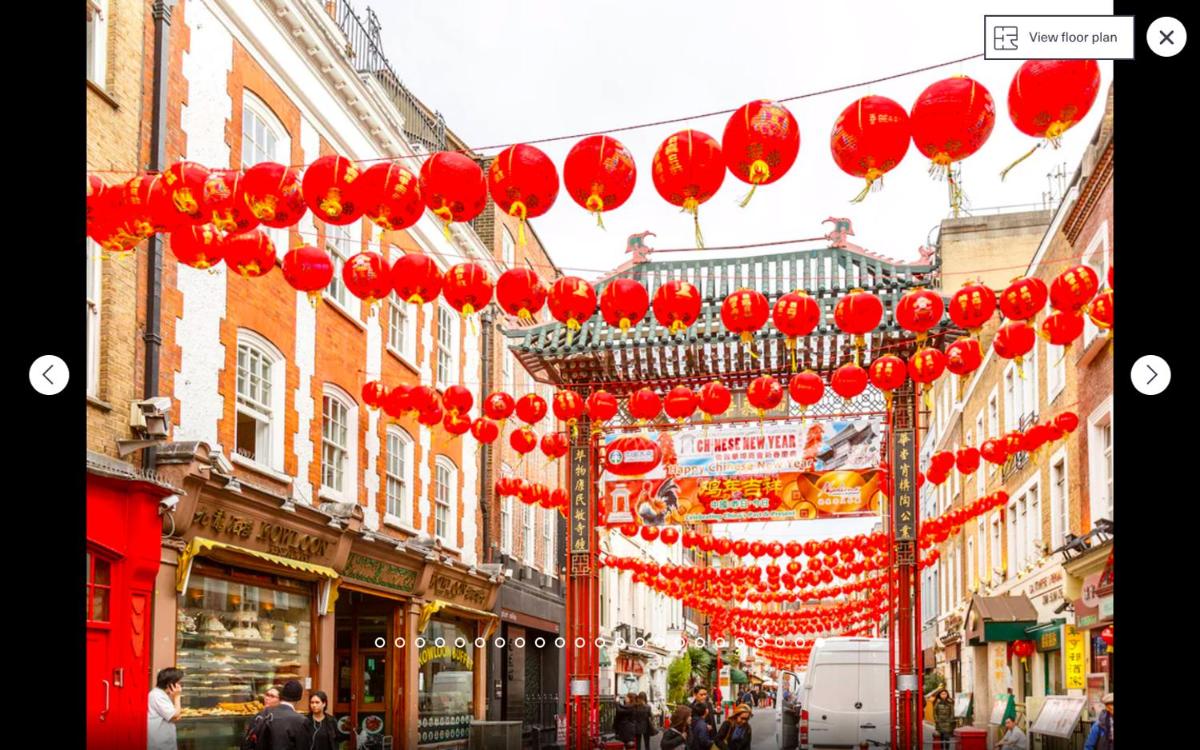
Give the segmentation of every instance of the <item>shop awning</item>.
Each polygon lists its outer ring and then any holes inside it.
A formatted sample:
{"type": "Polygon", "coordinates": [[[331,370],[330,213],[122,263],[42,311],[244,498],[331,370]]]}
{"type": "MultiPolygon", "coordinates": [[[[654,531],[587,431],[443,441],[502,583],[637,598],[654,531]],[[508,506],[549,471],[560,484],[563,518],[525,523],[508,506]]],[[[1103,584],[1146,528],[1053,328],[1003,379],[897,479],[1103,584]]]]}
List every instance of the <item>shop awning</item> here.
{"type": "Polygon", "coordinates": [[[302,579],[319,581],[321,585],[318,597],[318,610],[321,615],[331,610],[337,598],[337,586],[340,576],[333,568],[201,537],[194,537],[180,554],[177,569],[177,592],[182,593],[186,590],[194,557],[202,556],[231,564],[241,564],[260,569],[283,568],[300,574],[302,579]]]}
{"type": "Polygon", "coordinates": [[[423,605],[419,618],[417,632],[423,633],[432,615],[443,609],[448,608],[461,611],[479,618],[491,620],[484,636],[485,640],[490,637],[499,621],[499,616],[495,613],[477,609],[467,606],[441,600],[434,600],[423,605]]]}
{"type": "Polygon", "coordinates": [[[1027,639],[1026,629],[1037,624],[1038,613],[1026,595],[1015,596],[1011,595],[988,597],[978,596],[972,598],[967,614],[966,636],[969,642],[976,645],[988,642],[1009,642],[1027,639]]]}

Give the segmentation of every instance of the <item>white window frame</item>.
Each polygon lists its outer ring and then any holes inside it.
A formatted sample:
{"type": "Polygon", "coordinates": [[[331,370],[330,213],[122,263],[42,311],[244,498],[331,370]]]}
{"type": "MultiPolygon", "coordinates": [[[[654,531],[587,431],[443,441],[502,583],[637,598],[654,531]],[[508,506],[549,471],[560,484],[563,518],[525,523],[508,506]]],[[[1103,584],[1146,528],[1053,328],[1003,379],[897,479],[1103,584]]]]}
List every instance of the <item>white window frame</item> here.
{"type": "Polygon", "coordinates": [[[976,535],[979,540],[978,553],[979,554],[976,574],[979,584],[982,585],[985,580],[990,580],[992,576],[984,574],[987,572],[987,548],[988,544],[987,531],[987,524],[982,516],[977,519],[977,526],[976,535]]]}
{"type": "MultiPolygon", "coordinates": [[[[986,486],[988,470],[985,466],[990,466],[990,462],[982,461],[982,464],[975,474],[976,482],[976,490],[977,498],[982,498],[986,493],[986,486]]],[[[975,447],[982,444],[985,438],[984,425],[984,410],[981,409],[977,415],[976,420],[976,429],[977,443],[975,447]]]]}
{"type": "Polygon", "coordinates": [[[435,330],[435,349],[436,385],[440,390],[459,382],[458,348],[461,329],[461,324],[458,314],[447,305],[440,303],[437,306],[437,314],[435,330]]]}
{"type": "Polygon", "coordinates": [[[990,566],[991,572],[990,578],[994,583],[999,576],[1002,581],[1006,575],[1007,568],[1003,561],[1003,538],[1004,529],[999,510],[992,513],[992,529],[990,566]]]}
{"type": "MultiPolygon", "coordinates": [[[[950,472],[952,479],[952,497],[959,497],[961,493],[961,475],[955,466],[950,472]]],[[[951,448],[956,457],[959,449],[959,442],[956,440],[951,448]]]]}
{"type": "Polygon", "coordinates": [[[501,502],[501,552],[511,557],[513,550],[513,505],[514,499],[510,496],[505,496],[501,502]]]}
{"type": "MultiPolygon", "coordinates": [[[[1108,498],[1108,463],[1110,459],[1106,457],[1103,442],[1103,427],[1113,425],[1112,395],[1110,395],[1090,414],[1087,421],[1088,435],[1089,505],[1091,525],[1095,526],[1096,521],[1101,518],[1112,520],[1112,512],[1113,498],[1108,498]]],[[[1115,440],[1115,429],[1112,438],[1115,440]]]]}
{"type": "Polygon", "coordinates": [[[1015,577],[1018,568],[1022,563],[1023,558],[1022,551],[1022,540],[1024,528],[1024,512],[1018,513],[1019,508],[1024,507],[1024,495],[1019,493],[1011,497],[1008,507],[1008,515],[1007,522],[1008,530],[1007,549],[1008,553],[1006,571],[1006,579],[1015,577]]]}
{"type": "Polygon", "coordinates": [[[89,238],[86,240],[87,284],[87,396],[98,397],[99,392],[100,370],[102,285],[102,250],[98,243],[89,238]]]}
{"type": "Polygon", "coordinates": [[[1020,401],[1023,393],[1020,380],[1015,363],[1011,363],[1004,369],[1002,382],[1004,390],[1004,419],[1005,433],[1017,430],[1022,412],[1020,401]]]}
{"type": "Polygon", "coordinates": [[[969,569],[969,583],[968,587],[970,591],[975,591],[976,581],[975,577],[977,570],[976,556],[974,538],[967,538],[967,562],[969,569]]]}
{"type": "MultiPolygon", "coordinates": [[[[239,156],[244,170],[259,162],[247,163],[245,159],[245,128],[248,117],[255,118],[263,124],[264,130],[269,132],[275,138],[274,149],[264,150],[263,158],[258,161],[270,161],[285,165],[291,164],[291,136],[277,116],[262,100],[248,90],[243,90],[242,105],[243,128],[242,133],[242,148],[239,156]]],[[[277,256],[281,259],[288,251],[289,230],[285,228],[274,228],[261,226],[258,228],[267,234],[274,246],[277,256]]]]}
{"type": "Polygon", "coordinates": [[[354,242],[352,225],[337,225],[325,223],[326,249],[330,255],[333,268],[333,276],[324,291],[324,298],[334,304],[341,310],[356,320],[360,317],[352,310],[352,305],[358,300],[349,293],[342,279],[343,269],[347,260],[353,255],[354,242]]]}
{"type": "MultiPolygon", "coordinates": [[[[258,421],[266,421],[256,436],[256,456],[252,458],[233,451],[237,458],[256,466],[279,472],[284,471],[285,436],[284,423],[286,399],[286,359],[280,350],[270,341],[256,332],[242,328],[238,332],[237,345],[235,351],[235,414],[245,414],[258,421]],[[243,347],[257,354],[269,364],[267,383],[270,389],[269,403],[260,404],[268,408],[269,412],[264,413],[252,403],[244,403],[251,398],[244,399],[238,388],[241,353],[243,347]],[[265,452],[257,448],[260,440],[265,443],[265,452]]],[[[235,417],[235,447],[237,421],[235,417]]]]}
{"type": "MultiPolygon", "coordinates": [[[[1081,263],[1090,267],[1097,272],[1100,289],[1107,287],[1107,276],[1111,261],[1110,249],[1108,239],[1109,228],[1108,221],[1104,219],[1081,256],[1081,263]],[[1099,253],[1100,259],[1095,258],[1099,253]]],[[[1085,314],[1084,319],[1083,348],[1085,352],[1102,331],[1085,314]]]]}
{"type": "Polygon", "coordinates": [[[556,518],[558,514],[558,509],[544,509],[543,516],[543,549],[544,555],[543,568],[548,575],[555,575],[554,534],[553,534],[556,518]]]}
{"type": "Polygon", "coordinates": [[[1065,366],[1066,362],[1066,347],[1046,343],[1047,361],[1047,391],[1046,398],[1047,404],[1051,403],[1065,390],[1066,380],[1065,366]]]}
{"type": "Polygon", "coordinates": [[[512,270],[515,266],[515,249],[516,245],[511,232],[508,227],[502,225],[501,239],[502,245],[502,262],[505,270],[512,270]]]}
{"type": "Polygon", "coordinates": [[[386,431],[385,446],[384,486],[385,506],[385,523],[391,523],[411,530],[413,523],[413,499],[415,482],[414,441],[411,435],[396,425],[389,425],[386,431]],[[398,484],[399,493],[394,493],[392,488],[398,484]]]}
{"type": "Polygon", "coordinates": [[[534,536],[535,512],[536,505],[529,504],[524,506],[523,527],[523,542],[522,559],[526,565],[532,566],[535,560],[534,551],[535,534],[534,536]]]}
{"type": "Polygon", "coordinates": [[[417,336],[416,321],[417,315],[408,301],[400,300],[394,291],[389,294],[388,301],[388,333],[386,345],[387,349],[416,370],[416,359],[415,344],[417,336]]]}
{"type": "Polygon", "coordinates": [[[1010,521],[1010,530],[1016,527],[1015,546],[1015,557],[1009,559],[1011,566],[1023,568],[1041,556],[1041,552],[1035,546],[1035,542],[1042,541],[1041,506],[1041,475],[1036,475],[1017,490],[1010,502],[1010,507],[1015,508],[1017,512],[1010,521]]]}
{"type": "Polygon", "coordinates": [[[325,384],[322,395],[321,424],[322,437],[320,458],[321,487],[319,493],[321,497],[340,502],[357,502],[357,471],[356,467],[358,436],[358,407],[356,401],[344,390],[331,384],[325,384]],[[341,405],[346,411],[346,441],[343,472],[343,486],[340,490],[326,484],[326,469],[325,446],[327,442],[337,446],[333,441],[327,439],[326,427],[327,423],[325,399],[331,399],[341,405]]]}
{"type": "Polygon", "coordinates": [[[456,464],[446,456],[438,455],[435,459],[433,489],[432,487],[434,518],[434,536],[442,541],[443,545],[457,549],[457,483],[458,468],[456,464]],[[439,520],[444,528],[441,533],[437,532],[439,520]],[[445,497],[440,494],[444,486],[446,493],[445,497]],[[445,514],[443,518],[438,518],[440,512],[445,514]]]}
{"type": "Polygon", "coordinates": [[[1049,464],[1049,479],[1051,506],[1052,550],[1061,546],[1065,543],[1065,535],[1071,532],[1070,525],[1070,484],[1069,465],[1066,448],[1064,446],[1052,455],[1049,464]],[[1056,475],[1056,471],[1061,467],[1061,482],[1056,475]]]}
{"type": "Polygon", "coordinates": [[[107,22],[108,0],[87,0],[89,15],[87,22],[87,79],[103,90],[107,90],[107,65],[108,57],[107,40],[108,35],[107,22]]]}
{"type": "Polygon", "coordinates": [[[999,401],[998,397],[999,391],[999,386],[994,386],[988,398],[988,438],[997,438],[999,435],[1000,422],[999,421],[999,401]]]}

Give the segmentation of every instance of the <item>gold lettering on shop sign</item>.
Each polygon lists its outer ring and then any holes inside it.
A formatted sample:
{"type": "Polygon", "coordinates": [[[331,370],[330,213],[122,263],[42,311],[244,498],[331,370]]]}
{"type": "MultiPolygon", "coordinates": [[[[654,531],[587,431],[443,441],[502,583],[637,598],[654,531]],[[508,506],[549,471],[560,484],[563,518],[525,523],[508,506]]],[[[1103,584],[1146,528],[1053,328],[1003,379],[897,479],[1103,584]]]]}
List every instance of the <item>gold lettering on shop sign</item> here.
{"type": "Polygon", "coordinates": [[[235,515],[219,508],[214,510],[198,506],[192,521],[196,527],[209,530],[216,536],[223,535],[240,539],[253,539],[265,546],[267,552],[302,561],[325,557],[331,543],[326,540],[279,525],[235,515]],[[259,529],[255,535],[254,530],[256,522],[259,529]]]}

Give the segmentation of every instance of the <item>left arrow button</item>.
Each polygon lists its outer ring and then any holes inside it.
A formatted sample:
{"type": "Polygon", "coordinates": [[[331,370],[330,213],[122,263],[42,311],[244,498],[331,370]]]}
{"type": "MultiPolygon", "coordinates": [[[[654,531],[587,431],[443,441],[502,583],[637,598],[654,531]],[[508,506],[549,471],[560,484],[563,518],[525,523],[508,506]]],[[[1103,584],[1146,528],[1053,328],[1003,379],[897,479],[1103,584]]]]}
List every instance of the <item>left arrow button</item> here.
{"type": "Polygon", "coordinates": [[[43,395],[56,395],[64,390],[69,381],[69,369],[64,361],[60,357],[53,355],[44,355],[35,359],[30,368],[29,377],[31,385],[37,392],[43,395]]]}

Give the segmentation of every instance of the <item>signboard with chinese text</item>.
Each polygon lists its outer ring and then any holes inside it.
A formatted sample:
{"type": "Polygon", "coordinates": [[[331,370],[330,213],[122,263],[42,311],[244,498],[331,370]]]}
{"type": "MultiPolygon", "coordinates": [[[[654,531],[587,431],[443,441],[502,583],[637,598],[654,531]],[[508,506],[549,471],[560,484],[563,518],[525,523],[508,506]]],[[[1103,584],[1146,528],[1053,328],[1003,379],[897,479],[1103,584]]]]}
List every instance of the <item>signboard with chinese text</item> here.
{"type": "Polygon", "coordinates": [[[1065,676],[1065,686],[1068,690],[1073,689],[1086,689],[1087,661],[1086,638],[1083,632],[1070,625],[1063,625],[1063,645],[1065,676]]]}
{"type": "Polygon", "coordinates": [[[893,509],[893,528],[895,540],[899,542],[917,540],[917,527],[916,482],[918,458],[913,429],[895,429],[892,434],[892,456],[895,468],[895,483],[893,509]]]}
{"type": "Polygon", "coordinates": [[[573,555],[587,555],[592,552],[591,539],[594,522],[592,515],[591,494],[590,449],[587,443],[571,445],[570,454],[570,476],[568,530],[569,552],[573,555]]]}
{"type": "Polygon", "coordinates": [[[762,424],[744,424],[685,428],[676,432],[606,435],[602,452],[604,471],[601,478],[600,522],[606,525],[637,523],[654,526],[670,524],[740,521],[794,520],[879,514],[883,498],[882,476],[879,469],[883,427],[880,419],[864,419],[851,422],[814,422],[802,431],[800,420],[762,424]]]}

